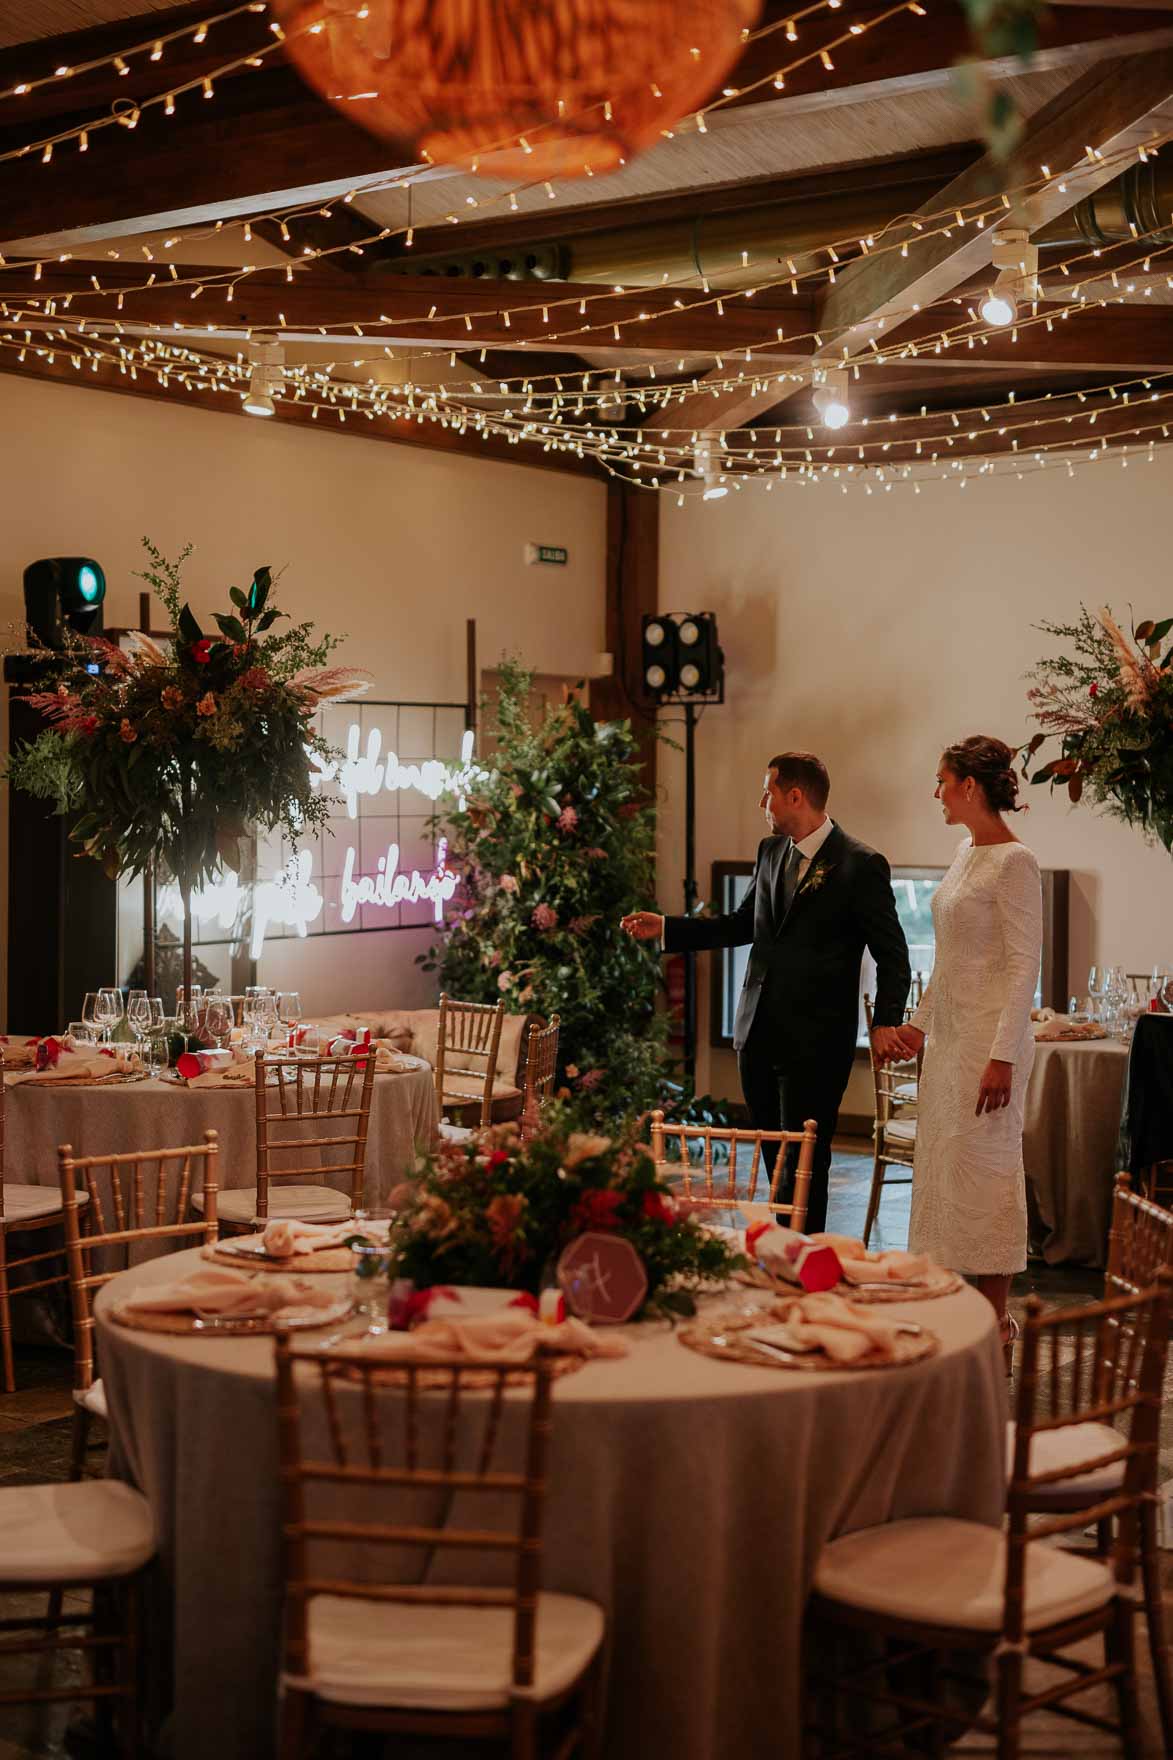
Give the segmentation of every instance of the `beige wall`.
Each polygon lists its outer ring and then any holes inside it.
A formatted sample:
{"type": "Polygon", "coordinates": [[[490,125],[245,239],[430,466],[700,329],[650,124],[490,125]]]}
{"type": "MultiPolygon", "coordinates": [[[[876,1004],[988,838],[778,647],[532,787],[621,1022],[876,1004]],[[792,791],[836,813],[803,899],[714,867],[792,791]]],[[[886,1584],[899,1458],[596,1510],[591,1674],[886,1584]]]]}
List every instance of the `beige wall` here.
{"type": "MultiPolygon", "coordinates": [[[[832,771],[834,817],[897,864],[947,863],[958,841],[932,800],[935,763],[945,742],[981,730],[1019,744],[1029,731],[1023,674],[1050,644],[1033,626],[1040,618],[1070,622],[1082,601],[1154,618],[1173,612],[1167,512],[1173,487],[1173,457],[1122,468],[1115,460],[1066,473],[974,482],[964,491],[942,484],[871,495],[824,486],[745,491],[712,503],[661,498],[661,609],[714,610],[726,656],[728,703],[708,710],[698,730],[698,872],[705,897],[713,859],[752,858],[762,831],[758,802],[764,763],[780,747],[815,749],[832,771]]],[[[1039,788],[1028,791],[1033,810],[1015,822],[1044,865],[1073,872],[1071,987],[1084,989],[1088,963],[1106,959],[1138,971],[1173,957],[1173,859],[1127,828],[1039,788]]],[[[669,750],[660,761],[666,797],[660,836],[662,904],[678,911],[683,867],[683,759],[669,750]]],[[[700,1084],[737,1093],[733,1055],[708,1052],[708,972],[702,972],[700,1084]]],[[[848,1109],[868,1111],[867,1088],[853,1082],[848,1109]]]]}
{"type": "MultiPolygon", "coordinates": [[[[184,575],[196,613],[224,606],[228,584],[246,584],[255,565],[286,567],[279,588],[283,609],[348,637],[338,659],[367,667],[374,675],[373,695],[390,699],[464,700],[466,617],[476,617],[482,665],[511,650],[544,673],[586,672],[604,645],[605,487],[582,478],[307,431],[111,394],[0,378],[0,629],[23,624],[21,573],[26,562],[45,555],[90,554],[108,573],[107,623],[136,623],[143,533],[172,556],[190,539],[197,546],[184,575]],[[568,567],[527,566],[522,557],[526,540],[568,547],[568,567]]],[[[423,982],[410,961],[420,939],[406,934],[332,941],[330,962],[307,987],[306,1008],[377,1003],[423,982]]],[[[0,849],[0,874],[6,891],[7,855],[0,849]]]]}

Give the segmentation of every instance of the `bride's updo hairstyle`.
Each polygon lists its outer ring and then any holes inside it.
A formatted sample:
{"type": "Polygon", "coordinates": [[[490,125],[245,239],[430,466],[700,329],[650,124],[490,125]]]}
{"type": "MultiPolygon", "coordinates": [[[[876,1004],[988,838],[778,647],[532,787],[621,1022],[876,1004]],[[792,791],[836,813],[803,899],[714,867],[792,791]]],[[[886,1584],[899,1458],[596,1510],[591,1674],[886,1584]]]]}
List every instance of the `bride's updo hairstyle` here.
{"type": "Polygon", "coordinates": [[[1026,804],[1018,804],[1019,779],[1013,767],[1014,752],[1005,743],[991,736],[974,735],[946,748],[941,759],[960,780],[971,779],[981,787],[990,808],[998,812],[1013,812],[1027,809],[1026,804]]]}

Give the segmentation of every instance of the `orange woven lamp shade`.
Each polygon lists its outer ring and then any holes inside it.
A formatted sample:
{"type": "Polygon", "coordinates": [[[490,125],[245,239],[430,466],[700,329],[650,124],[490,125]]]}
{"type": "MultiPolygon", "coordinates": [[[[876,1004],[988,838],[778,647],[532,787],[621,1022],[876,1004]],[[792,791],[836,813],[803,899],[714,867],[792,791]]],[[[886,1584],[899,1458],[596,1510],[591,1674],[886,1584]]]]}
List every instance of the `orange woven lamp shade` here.
{"type": "Polygon", "coordinates": [[[463,165],[495,178],[563,179],[606,172],[629,160],[713,94],[741,51],[743,35],[756,20],[761,0],[271,0],[270,8],[286,33],[286,51],[313,87],[373,133],[413,144],[418,156],[431,162],[463,165]]]}

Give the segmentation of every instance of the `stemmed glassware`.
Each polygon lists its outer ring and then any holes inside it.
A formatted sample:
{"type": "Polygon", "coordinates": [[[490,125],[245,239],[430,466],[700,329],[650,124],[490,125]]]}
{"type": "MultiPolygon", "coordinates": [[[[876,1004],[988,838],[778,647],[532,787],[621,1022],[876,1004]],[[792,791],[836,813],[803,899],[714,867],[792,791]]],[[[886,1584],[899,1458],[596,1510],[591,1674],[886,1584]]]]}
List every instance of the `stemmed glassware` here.
{"type": "Polygon", "coordinates": [[[1093,965],[1088,973],[1088,995],[1092,1006],[1091,1011],[1093,1019],[1098,1021],[1101,1017],[1101,1006],[1106,994],[1108,983],[1108,969],[1093,965]]]}
{"type": "Polygon", "coordinates": [[[143,1041],[151,1028],[151,1011],[150,1002],[145,989],[131,989],[128,994],[126,1017],[136,1043],[136,1049],[141,1050],[143,1041]]]}
{"type": "Polygon", "coordinates": [[[289,1029],[296,1029],[303,1018],[300,993],[291,991],[277,992],[276,1001],[278,1020],[289,1029]]]}
{"type": "Polygon", "coordinates": [[[102,1037],[102,1028],[98,1008],[98,992],[88,992],[85,996],[81,1013],[81,1018],[92,1042],[97,1043],[102,1037]]]}
{"type": "Polygon", "coordinates": [[[123,1007],[121,990],[114,987],[105,987],[98,992],[97,1011],[97,1018],[102,1030],[103,1040],[108,1043],[112,1037],[113,1030],[123,1018],[123,1007]]]}
{"type": "Polygon", "coordinates": [[[229,1043],[233,1021],[233,1012],[231,1003],[225,996],[218,994],[211,994],[206,999],[204,1018],[204,1031],[215,1040],[217,1047],[222,1049],[229,1043]]]}
{"type": "Polygon", "coordinates": [[[166,1020],[162,999],[158,997],[149,998],[150,1024],[153,1031],[162,1029],[166,1020]]]}

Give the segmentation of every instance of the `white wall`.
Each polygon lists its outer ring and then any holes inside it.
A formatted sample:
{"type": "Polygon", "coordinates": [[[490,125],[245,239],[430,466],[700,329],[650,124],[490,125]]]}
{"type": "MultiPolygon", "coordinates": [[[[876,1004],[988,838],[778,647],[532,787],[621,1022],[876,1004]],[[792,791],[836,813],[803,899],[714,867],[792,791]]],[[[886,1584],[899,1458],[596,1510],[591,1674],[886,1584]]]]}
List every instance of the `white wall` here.
{"type": "MultiPolygon", "coordinates": [[[[604,644],[605,487],[585,478],[313,432],[268,422],[4,376],[0,381],[0,623],[7,648],[18,644],[23,618],[21,575],[26,563],[41,556],[87,554],[100,560],[108,576],[107,624],[136,624],[144,533],[169,556],[195,542],[184,579],[196,614],[225,607],[229,584],[245,585],[258,564],[286,567],[278,588],[282,609],[348,638],[337,659],[372,671],[374,698],[463,701],[466,693],[466,618],[477,618],[480,662],[491,667],[508,650],[546,674],[584,673],[604,644]],[[528,540],[568,547],[566,568],[525,566],[522,545],[528,540]]],[[[404,934],[338,939],[303,1000],[309,1009],[417,1001],[423,980],[411,962],[427,935],[404,934]]],[[[6,801],[0,838],[0,874],[7,897],[6,801]]],[[[6,915],[0,914],[0,946],[6,959],[6,915]]]]}
{"type": "MultiPolygon", "coordinates": [[[[704,897],[713,859],[752,858],[763,829],[757,805],[766,761],[779,748],[814,749],[830,767],[833,813],[845,827],[901,865],[946,863],[958,843],[932,798],[936,762],[945,743],[975,732],[994,733],[1016,746],[1028,735],[1025,671],[1056,644],[1032,627],[1040,618],[1072,622],[1081,601],[1141,617],[1173,614],[1167,511],[1173,487],[1173,456],[1152,463],[1112,461],[1065,473],[972,482],[966,490],[936,484],[870,495],[826,485],[747,490],[712,504],[662,497],[660,609],[715,611],[727,662],[727,705],[708,709],[698,731],[697,866],[704,897]]],[[[1073,871],[1071,987],[1082,990],[1093,959],[1144,971],[1156,959],[1173,960],[1173,859],[1127,828],[1042,788],[1026,789],[1033,810],[1014,823],[1044,865],[1073,871]]],[[[683,761],[669,750],[660,759],[667,798],[660,831],[660,898],[669,910],[681,909],[683,761]]],[[[707,972],[702,972],[700,1084],[728,1094],[738,1092],[732,1053],[708,1051],[707,972]]],[[[848,1110],[869,1111],[870,1103],[853,1083],[848,1110]]]]}

